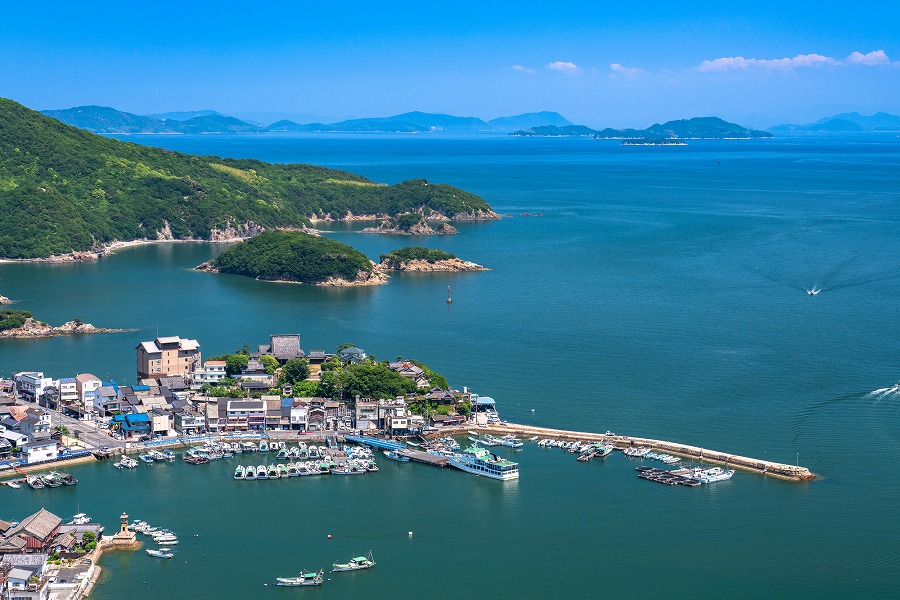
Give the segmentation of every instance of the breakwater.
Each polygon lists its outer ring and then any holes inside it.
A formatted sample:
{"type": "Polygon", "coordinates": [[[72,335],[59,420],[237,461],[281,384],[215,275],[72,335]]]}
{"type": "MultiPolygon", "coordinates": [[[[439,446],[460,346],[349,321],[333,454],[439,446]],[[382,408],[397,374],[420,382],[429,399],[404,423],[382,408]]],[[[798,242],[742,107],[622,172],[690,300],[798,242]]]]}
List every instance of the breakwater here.
{"type": "MultiPolygon", "coordinates": [[[[544,438],[563,439],[573,441],[593,441],[610,440],[614,442],[616,447],[622,449],[630,447],[650,447],[655,451],[663,451],[667,453],[696,460],[759,473],[765,475],[793,481],[806,481],[815,479],[816,475],[805,467],[769,461],[680,443],[632,436],[561,430],[510,423],[506,425],[492,425],[477,428],[479,432],[501,435],[511,434],[530,437],[537,436],[544,438]]],[[[445,428],[442,433],[460,434],[472,428],[463,426],[456,428],[445,428]]]]}

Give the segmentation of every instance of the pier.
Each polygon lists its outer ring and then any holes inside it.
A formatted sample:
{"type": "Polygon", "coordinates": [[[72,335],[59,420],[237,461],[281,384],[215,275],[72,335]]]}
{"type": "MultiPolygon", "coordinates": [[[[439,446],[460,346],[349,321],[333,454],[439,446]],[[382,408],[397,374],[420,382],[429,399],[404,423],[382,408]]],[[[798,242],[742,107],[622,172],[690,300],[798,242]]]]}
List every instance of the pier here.
{"type": "Polygon", "coordinates": [[[449,466],[449,461],[445,456],[441,456],[418,450],[406,449],[399,449],[397,453],[410,459],[410,461],[435,466],[442,468],[449,466]]]}
{"type": "MultiPolygon", "coordinates": [[[[486,427],[478,427],[479,433],[497,434],[501,436],[511,434],[527,437],[538,436],[544,438],[564,439],[574,441],[612,441],[618,449],[633,447],[651,447],[655,451],[660,451],[686,458],[754,472],[769,476],[792,481],[806,481],[815,479],[816,475],[805,467],[775,462],[673,442],[630,436],[561,430],[510,423],[506,425],[490,425],[486,427]]],[[[471,426],[450,427],[444,428],[436,435],[464,435],[471,426]]]]}

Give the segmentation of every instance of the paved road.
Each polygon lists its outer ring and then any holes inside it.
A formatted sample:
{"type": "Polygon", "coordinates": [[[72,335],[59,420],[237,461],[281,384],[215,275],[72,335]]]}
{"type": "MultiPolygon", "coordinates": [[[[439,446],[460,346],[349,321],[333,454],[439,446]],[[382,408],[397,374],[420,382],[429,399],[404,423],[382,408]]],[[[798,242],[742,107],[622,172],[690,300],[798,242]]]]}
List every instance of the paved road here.
{"type": "MultiPolygon", "coordinates": [[[[110,436],[105,429],[99,429],[96,421],[80,421],[67,416],[61,413],[50,411],[51,415],[51,427],[64,426],[68,428],[70,437],[76,437],[91,450],[95,450],[102,446],[107,446],[112,450],[125,447],[125,442],[114,439],[110,436]]],[[[25,403],[29,407],[45,411],[48,410],[34,403],[25,403]]]]}

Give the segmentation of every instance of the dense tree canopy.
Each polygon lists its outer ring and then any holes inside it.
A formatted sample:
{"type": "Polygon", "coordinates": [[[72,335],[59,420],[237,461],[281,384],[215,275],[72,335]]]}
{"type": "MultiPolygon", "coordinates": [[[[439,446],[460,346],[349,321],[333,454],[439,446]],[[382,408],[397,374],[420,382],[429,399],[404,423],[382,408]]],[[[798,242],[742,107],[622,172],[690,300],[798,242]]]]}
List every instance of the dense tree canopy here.
{"type": "Polygon", "coordinates": [[[481,198],[457,188],[417,179],[393,185],[380,185],[358,175],[310,165],[270,164],[255,160],[239,160],[183,154],[103,137],[72,127],[9,100],[0,98],[0,257],[21,258],[43,257],[75,250],[87,250],[117,240],[176,238],[210,239],[213,230],[253,223],[267,229],[305,225],[311,216],[343,217],[349,213],[387,215],[434,211],[448,216],[491,209],[481,198]]]}

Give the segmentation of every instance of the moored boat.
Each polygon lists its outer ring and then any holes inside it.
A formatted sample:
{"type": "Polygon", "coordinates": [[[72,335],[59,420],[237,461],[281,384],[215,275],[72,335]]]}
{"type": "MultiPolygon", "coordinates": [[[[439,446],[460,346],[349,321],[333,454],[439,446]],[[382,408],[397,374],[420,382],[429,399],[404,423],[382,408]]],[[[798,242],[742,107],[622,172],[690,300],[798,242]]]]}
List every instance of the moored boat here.
{"type": "Polygon", "coordinates": [[[6,482],[7,486],[12,488],[15,489],[19,489],[21,486],[20,482],[14,481],[10,481],[6,482]]]}
{"type": "Polygon", "coordinates": [[[315,586],[322,585],[323,581],[323,576],[324,570],[322,568],[317,572],[304,573],[297,577],[283,578],[277,578],[277,586],[315,586]]]}
{"type": "Polygon", "coordinates": [[[401,455],[396,451],[390,450],[384,450],[383,452],[386,457],[393,460],[400,462],[408,462],[410,461],[409,457],[401,455]]]}
{"type": "Polygon", "coordinates": [[[485,449],[477,446],[471,446],[462,453],[450,455],[448,459],[451,465],[466,472],[491,478],[501,480],[517,479],[519,477],[518,464],[498,457],[485,449]]]}
{"type": "Polygon", "coordinates": [[[256,469],[256,479],[263,480],[268,478],[267,471],[267,467],[264,465],[259,465],[256,469]]]}
{"type": "Polygon", "coordinates": [[[347,563],[334,563],[333,566],[332,572],[338,572],[351,571],[371,568],[376,565],[371,551],[366,556],[354,557],[347,563]]]}
{"type": "Polygon", "coordinates": [[[238,465],[236,468],[233,476],[235,480],[241,480],[245,479],[245,474],[246,470],[244,466],[238,465]]]}
{"type": "Polygon", "coordinates": [[[39,476],[34,475],[30,475],[26,477],[26,483],[33,489],[41,489],[46,487],[45,483],[42,480],[39,476]]]}

